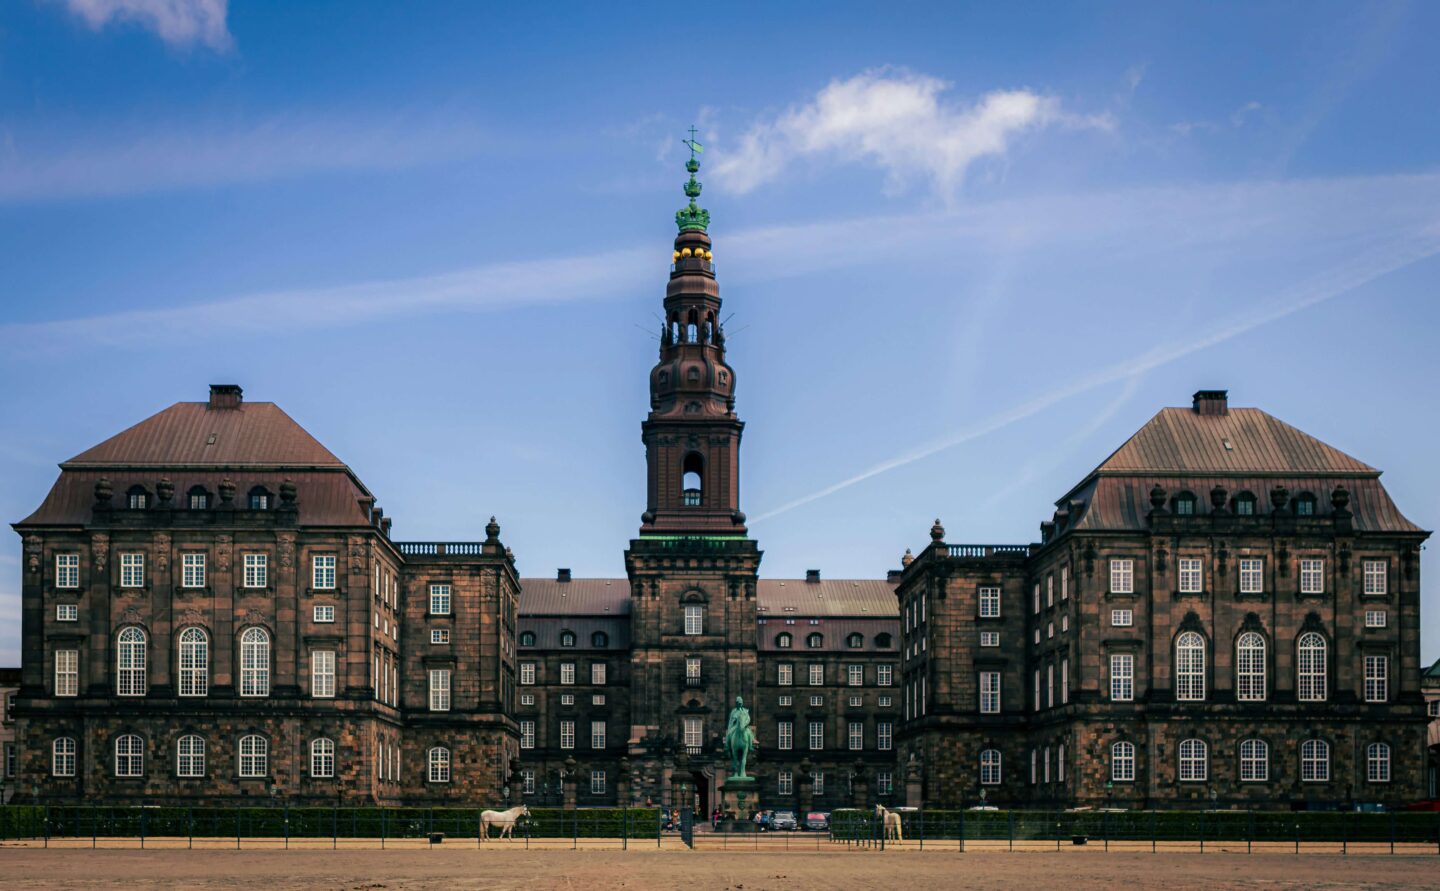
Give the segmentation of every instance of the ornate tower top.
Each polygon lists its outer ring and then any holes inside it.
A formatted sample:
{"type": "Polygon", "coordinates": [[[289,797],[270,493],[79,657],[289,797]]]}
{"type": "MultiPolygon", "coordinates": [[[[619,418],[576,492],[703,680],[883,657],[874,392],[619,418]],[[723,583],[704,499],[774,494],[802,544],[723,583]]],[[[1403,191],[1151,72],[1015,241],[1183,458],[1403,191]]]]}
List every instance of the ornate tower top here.
{"type": "Polygon", "coordinates": [[[682,190],[689,199],[688,205],[676,212],[676,221],[678,229],[682,232],[689,230],[706,232],[710,219],[709,211],[698,207],[696,199],[701,195],[702,185],[695,177],[700,167],[697,155],[703,152],[703,146],[695,139],[696,129],[693,125],[689,130],[691,138],[683,141],[690,149],[691,155],[685,166],[690,175],[682,190]]]}

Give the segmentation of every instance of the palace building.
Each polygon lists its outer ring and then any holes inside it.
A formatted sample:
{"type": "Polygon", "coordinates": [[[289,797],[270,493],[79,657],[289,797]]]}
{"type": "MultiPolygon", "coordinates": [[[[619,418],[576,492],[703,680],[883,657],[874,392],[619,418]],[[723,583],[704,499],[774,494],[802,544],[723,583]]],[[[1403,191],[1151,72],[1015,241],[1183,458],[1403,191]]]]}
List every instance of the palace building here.
{"type": "Polygon", "coordinates": [[[1268,806],[1318,808],[1408,801],[1425,795],[1428,753],[1421,681],[1419,547],[1429,534],[1401,515],[1373,468],[1257,409],[1230,407],[1225,391],[1200,391],[1189,407],[1164,409],[1058,501],[1036,544],[951,545],[937,519],[927,544],[872,579],[761,579],[762,553],[741,509],[737,373],[728,363],[709,225],[692,156],[663,305],[665,321],[641,434],[648,471],[641,525],[625,552],[626,578],[522,577],[493,517],[481,542],[400,542],[360,476],[273,403],[246,402],[238,385],[212,386],[207,402],[180,402],[67,461],[41,507],[14,527],[22,538],[23,662],[17,701],[19,799],[127,803],[256,801],[492,805],[504,800],[553,805],[690,802],[707,813],[726,774],[719,742],[730,706],[742,696],[756,721],[762,806],[810,809],[881,802],[922,806],[1268,806]]]}

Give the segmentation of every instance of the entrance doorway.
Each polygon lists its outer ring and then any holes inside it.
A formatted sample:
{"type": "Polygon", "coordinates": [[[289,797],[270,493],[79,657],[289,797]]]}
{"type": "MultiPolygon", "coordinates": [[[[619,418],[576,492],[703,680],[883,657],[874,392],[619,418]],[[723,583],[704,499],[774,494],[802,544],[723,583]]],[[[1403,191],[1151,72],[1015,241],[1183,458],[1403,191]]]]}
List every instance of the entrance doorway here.
{"type": "Polygon", "coordinates": [[[696,808],[701,820],[709,820],[713,807],[713,802],[711,786],[711,778],[707,776],[700,770],[691,770],[691,784],[696,793],[696,808]]]}

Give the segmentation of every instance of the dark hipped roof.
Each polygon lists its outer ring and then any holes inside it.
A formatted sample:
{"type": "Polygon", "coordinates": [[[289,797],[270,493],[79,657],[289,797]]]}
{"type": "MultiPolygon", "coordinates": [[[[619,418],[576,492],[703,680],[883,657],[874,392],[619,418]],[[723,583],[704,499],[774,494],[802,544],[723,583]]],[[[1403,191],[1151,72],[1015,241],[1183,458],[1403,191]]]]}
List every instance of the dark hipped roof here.
{"type": "Polygon", "coordinates": [[[144,466],[167,467],[193,465],[319,467],[344,468],[342,462],[274,403],[249,401],[234,408],[213,409],[203,402],[179,402],[65,462],[62,466],[144,466]]]}
{"type": "Polygon", "coordinates": [[[553,578],[521,578],[520,614],[534,616],[590,615],[595,616],[628,616],[631,610],[629,582],[625,579],[576,578],[563,582],[553,578]]]}
{"type": "MultiPolygon", "coordinates": [[[[827,580],[808,582],[802,579],[760,579],[756,588],[760,616],[890,618],[898,616],[898,606],[894,593],[894,585],[884,580],[827,580]]],[[[626,579],[575,578],[566,583],[552,578],[522,578],[520,611],[522,615],[630,615],[630,585],[626,579]]]]}

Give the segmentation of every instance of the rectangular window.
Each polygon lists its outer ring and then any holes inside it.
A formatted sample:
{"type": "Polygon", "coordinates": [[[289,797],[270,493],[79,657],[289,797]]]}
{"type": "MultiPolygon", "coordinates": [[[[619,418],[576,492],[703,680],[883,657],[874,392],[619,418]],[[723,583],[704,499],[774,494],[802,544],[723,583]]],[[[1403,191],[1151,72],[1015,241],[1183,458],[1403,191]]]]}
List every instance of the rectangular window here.
{"type": "Polygon", "coordinates": [[[521,770],[522,790],[522,795],[532,795],[536,794],[536,773],[534,769],[527,768],[521,770]]]}
{"type": "Polygon", "coordinates": [[[605,694],[592,694],[592,706],[604,706],[606,703],[606,698],[605,694]]]}
{"type": "Polygon", "coordinates": [[[56,554],[55,559],[55,588],[79,588],[79,554],[56,554]]]}
{"type": "Polygon", "coordinates": [[[847,668],[847,686],[863,686],[864,678],[864,669],[863,665],[849,665],[847,668]]]}
{"type": "Polygon", "coordinates": [[[1306,559],[1300,561],[1300,594],[1324,594],[1324,561],[1316,559],[1306,559]]]}
{"type": "Polygon", "coordinates": [[[312,696],[316,698],[331,698],[335,696],[336,674],[336,652],[331,650],[320,650],[312,652],[312,696]]]}
{"type": "Polygon", "coordinates": [[[787,751],[793,749],[793,722],[788,720],[783,720],[778,722],[777,727],[777,748],[782,751],[787,751]]]}
{"type": "Polygon", "coordinates": [[[1134,563],[1132,559],[1111,559],[1110,564],[1110,592],[1115,593],[1121,593],[1126,594],[1133,593],[1134,587],[1133,567],[1134,563]]]}
{"type": "Polygon", "coordinates": [[[1388,700],[1388,657],[1367,655],[1364,659],[1364,694],[1366,702],[1384,702],[1388,700]]]}
{"type": "Polygon", "coordinates": [[[892,707],[892,697],[887,695],[878,696],[877,706],[882,707],[892,707]]]}
{"type": "Polygon", "coordinates": [[[1110,658],[1110,697],[1112,701],[1133,701],[1134,693],[1133,681],[1134,659],[1133,654],[1112,654],[1110,658]]]}
{"type": "Polygon", "coordinates": [[[877,686],[891,686],[893,682],[893,666],[888,664],[877,665],[877,686]]]}
{"type": "Polygon", "coordinates": [[[447,584],[433,584],[429,586],[430,600],[430,614],[438,616],[451,615],[451,586],[447,584]]]}
{"type": "Polygon", "coordinates": [[[812,794],[816,796],[823,796],[825,793],[825,776],[823,771],[815,771],[812,775],[812,794]]]}
{"type": "Polygon", "coordinates": [[[793,665],[789,663],[782,663],[777,665],[777,686],[790,686],[793,682],[793,665]]]}
{"type": "Polygon", "coordinates": [[[848,698],[848,705],[852,708],[858,708],[862,706],[863,697],[859,695],[853,695],[848,698]]]}
{"type": "Polygon", "coordinates": [[[573,685],[575,682],[575,663],[566,663],[560,664],[560,683],[563,685],[573,685]]]}
{"type": "Polygon", "coordinates": [[[1061,682],[1060,687],[1062,704],[1068,703],[1069,674],[1068,669],[1068,656],[1061,661],[1061,682]]]}
{"type": "Polygon", "coordinates": [[[534,685],[536,682],[536,665],[532,662],[524,662],[520,664],[520,685],[534,685]]]}
{"type": "Polygon", "coordinates": [[[809,724],[809,750],[823,750],[824,746],[824,724],[820,721],[811,721],[809,724]]]}
{"type": "Polygon", "coordinates": [[[58,622],[73,622],[78,621],[78,604],[57,604],[55,617],[58,622]]]}
{"type": "Polygon", "coordinates": [[[187,588],[204,588],[206,581],[206,554],[190,552],[182,554],[182,587],[187,588]]]}
{"type": "Polygon", "coordinates": [[[1369,628],[1383,628],[1387,626],[1387,613],[1383,610],[1367,610],[1365,614],[1365,626],[1369,628]]]}
{"type": "Polygon", "coordinates": [[[781,707],[789,707],[793,705],[793,695],[782,695],[777,698],[777,705],[781,707]]]}
{"type": "Polygon", "coordinates": [[[701,677],[701,657],[686,657],[686,676],[687,681],[698,682],[701,677]]]}
{"type": "Polygon", "coordinates": [[[1001,710],[1001,695],[1000,672],[990,671],[983,671],[979,673],[980,687],[980,713],[985,714],[999,714],[1001,710]]]}
{"type": "Polygon", "coordinates": [[[1179,570],[1179,593],[1202,593],[1202,568],[1201,560],[1193,558],[1182,558],[1178,560],[1179,570]]]}
{"type": "Polygon", "coordinates": [[[565,693],[560,695],[560,704],[566,706],[572,706],[575,702],[575,695],[572,693],[565,693]]]}
{"type": "Polygon", "coordinates": [[[1363,594],[1368,595],[1387,595],[1387,565],[1385,560],[1364,560],[1363,565],[1363,594]]]}
{"type": "Polygon", "coordinates": [[[535,748],[535,720],[523,720],[519,722],[520,728],[520,747],[523,749],[531,749],[535,748]]]}
{"type": "Polygon", "coordinates": [[[809,685],[814,686],[824,685],[824,666],[820,663],[813,663],[809,665],[809,685]]]}
{"type": "Polygon", "coordinates": [[[1054,670],[1054,665],[1050,664],[1046,666],[1046,688],[1047,692],[1046,699],[1047,708],[1053,708],[1055,703],[1054,670]]]}
{"type": "Polygon", "coordinates": [[[1033,586],[1033,612],[1038,615],[1041,609],[1040,583],[1037,581],[1033,586]]]}
{"type": "Polygon", "coordinates": [[[312,558],[312,588],[319,590],[333,590],[336,586],[336,555],[317,555],[312,558]]]}
{"type": "Polygon", "coordinates": [[[1068,580],[1069,576],[1068,565],[1061,566],[1061,598],[1062,602],[1068,599],[1068,580]]]}
{"type": "Polygon", "coordinates": [[[793,794],[793,773],[789,770],[780,770],[777,774],[777,793],[783,796],[788,796],[793,794]]]}
{"type": "Polygon", "coordinates": [[[979,618],[1000,618],[1001,591],[1000,587],[980,587],[979,592],[979,618]]]}
{"type": "Polygon", "coordinates": [[[1048,574],[1046,578],[1046,607],[1054,607],[1054,578],[1053,574],[1048,574]]]}
{"type": "Polygon", "coordinates": [[[575,745],[575,722],[571,720],[562,720],[560,723],[560,749],[573,749],[575,745]]]}
{"type": "Polygon", "coordinates": [[[702,635],[704,631],[704,610],[702,605],[691,604],[684,607],[684,634],[689,635],[702,635]]]}
{"type": "Polygon", "coordinates": [[[1000,644],[1000,636],[999,632],[993,631],[982,631],[980,634],[980,647],[998,647],[1000,644]]]}
{"type": "Polygon", "coordinates": [[[683,720],[682,729],[683,743],[692,754],[698,752],[703,742],[703,726],[702,719],[697,716],[686,716],[683,720]]]}
{"type": "Polygon", "coordinates": [[[864,742],[863,722],[852,721],[848,723],[847,741],[849,750],[863,750],[864,742]]]}
{"type": "Polygon", "coordinates": [[[593,769],[590,774],[590,791],[592,795],[604,795],[606,792],[606,774],[605,770],[599,769],[593,769]]]}
{"type": "Polygon", "coordinates": [[[1259,594],[1263,592],[1263,559],[1243,558],[1239,561],[1239,593],[1246,594],[1259,594]]]}
{"type": "Polygon", "coordinates": [[[52,775],[59,777],[74,777],[76,768],[76,748],[74,738],[63,737],[55,740],[52,744],[52,775]]]}
{"type": "Polygon", "coordinates": [[[55,655],[55,696],[60,697],[72,697],[78,695],[78,650],[56,650],[55,655]]]}
{"type": "Polygon", "coordinates": [[[268,584],[268,554],[243,554],[243,584],[245,588],[256,589],[266,588],[268,584]]]}
{"type": "Polygon", "coordinates": [[[606,663],[593,663],[591,666],[591,685],[602,686],[606,684],[607,667],[606,663]]]}
{"type": "Polygon", "coordinates": [[[430,669],[429,674],[429,711],[450,711],[451,697],[451,671],[447,669],[430,669]]]}
{"type": "Polygon", "coordinates": [[[890,751],[892,747],[893,725],[889,722],[877,722],[877,749],[881,751],[890,751]]]}
{"type": "Polygon", "coordinates": [[[520,695],[520,704],[523,706],[533,706],[535,703],[535,695],[532,693],[524,693],[520,695]]]}
{"type": "Polygon", "coordinates": [[[1111,624],[1115,627],[1131,627],[1133,624],[1133,610],[1129,609],[1113,609],[1111,612],[1111,624]]]}
{"type": "Polygon", "coordinates": [[[591,749],[602,750],[606,747],[606,722],[602,720],[591,721],[591,749]]]}
{"type": "Polygon", "coordinates": [[[144,586],[144,553],[121,553],[120,558],[120,583],[122,588],[139,588],[144,586]]]}
{"type": "Polygon", "coordinates": [[[431,629],[430,640],[431,644],[448,644],[450,641],[450,633],[449,629],[437,628],[439,629],[431,629]]]}
{"type": "Polygon", "coordinates": [[[335,607],[332,605],[316,605],[313,610],[314,622],[319,623],[333,623],[335,620],[335,607]]]}
{"type": "Polygon", "coordinates": [[[809,703],[811,707],[821,707],[823,704],[823,696],[819,695],[813,695],[809,697],[809,703]]]}

